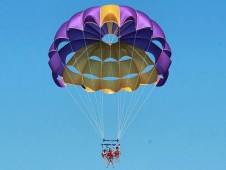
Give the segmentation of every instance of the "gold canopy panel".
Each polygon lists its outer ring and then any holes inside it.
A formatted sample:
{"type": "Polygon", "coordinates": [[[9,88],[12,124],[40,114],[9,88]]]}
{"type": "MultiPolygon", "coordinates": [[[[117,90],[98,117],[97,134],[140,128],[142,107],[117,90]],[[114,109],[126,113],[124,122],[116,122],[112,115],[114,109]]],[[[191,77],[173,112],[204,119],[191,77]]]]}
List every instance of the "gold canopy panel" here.
{"type": "Polygon", "coordinates": [[[77,51],[67,63],[64,70],[63,77],[65,83],[76,85],[81,85],[89,92],[93,92],[99,90],[109,94],[117,92],[120,90],[124,90],[130,92],[134,91],[141,85],[145,85],[157,82],[158,74],[153,62],[145,52],[141,49],[137,47],[123,43],[117,43],[110,45],[100,42],[88,45],[84,47],[77,51]],[[77,70],[77,73],[73,72],[69,67],[72,67],[77,70]],[[154,66],[148,71],[144,70],[149,66],[154,66]],[[115,79],[112,80],[106,79],[110,77],[115,79]],[[88,78],[87,75],[93,76],[88,78]],[[132,73],[133,77],[129,77],[132,73]],[[126,58],[122,59],[126,56],[126,58]]]}
{"type": "Polygon", "coordinates": [[[109,22],[113,22],[117,24],[118,25],[120,25],[120,10],[119,6],[115,5],[104,5],[106,6],[102,6],[100,9],[100,25],[102,26],[104,23],[109,22]]]}
{"type": "Polygon", "coordinates": [[[100,8],[100,26],[102,27],[105,23],[107,24],[107,28],[108,34],[114,34],[116,35],[118,31],[118,27],[113,33],[113,23],[118,24],[116,25],[120,26],[120,10],[119,6],[115,5],[105,5],[100,8]]]}

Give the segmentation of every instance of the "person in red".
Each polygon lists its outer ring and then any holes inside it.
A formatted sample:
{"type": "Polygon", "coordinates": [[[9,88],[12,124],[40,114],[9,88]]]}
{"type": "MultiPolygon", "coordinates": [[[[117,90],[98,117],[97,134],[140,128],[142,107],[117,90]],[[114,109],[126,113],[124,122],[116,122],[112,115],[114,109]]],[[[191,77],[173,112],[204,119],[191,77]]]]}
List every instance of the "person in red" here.
{"type": "Polygon", "coordinates": [[[110,148],[108,152],[107,153],[107,161],[108,159],[107,168],[111,162],[113,169],[114,167],[114,161],[113,163],[114,154],[111,148],[110,148]]]}
{"type": "Polygon", "coordinates": [[[120,147],[116,147],[116,150],[114,151],[114,155],[117,162],[119,162],[119,157],[121,153],[120,149],[118,148],[120,147]]]}

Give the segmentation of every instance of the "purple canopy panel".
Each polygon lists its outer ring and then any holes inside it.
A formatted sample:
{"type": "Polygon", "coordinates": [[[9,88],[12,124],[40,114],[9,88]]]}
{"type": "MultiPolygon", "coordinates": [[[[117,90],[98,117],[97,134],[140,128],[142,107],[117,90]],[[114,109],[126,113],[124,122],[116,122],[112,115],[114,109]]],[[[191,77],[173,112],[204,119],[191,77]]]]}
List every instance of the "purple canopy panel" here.
{"type": "Polygon", "coordinates": [[[168,54],[169,58],[170,56],[171,58],[171,50],[169,45],[166,41],[163,47],[164,49],[164,51],[166,51],[170,52],[170,54],[168,54]]]}
{"type": "Polygon", "coordinates": [[[162,71],[160,74],[163,74],[167,72],[171,64],[171,61],[165,52],[164,54],[164,51],[162,51],[157,62],[158,62],[157,65],[157,67],[161,67],[162,71]]]}
{"type": "Polygon", "coordinates": [[[59,76],[53,72],[52,71],[52,75],[53,79],[57,86],[62,87],[66,87],[66,85],[63,80],[62,77],[58,78],[59,76]]]}
{"type": "Polygon", "coordinates": [[[99,17],[100,11],[100,7],[91,7],[84,11],[83,16],[83,23],[91,22],[97,24],[95,25],[100,25],[100,15],[99,17]]]}
{"type": "Polygon", "coordinates": [[[83,20],[83,12],[78,12],[80,13],[77,13],[71,17],[69,21],[68,22],[68,29],[74,29],[83,30],[84,23],[83,20]]]}
{"type": "MultiPolygon", "coordinates": [[[[137,17],[136,12],[135,10],[127,6],[120,6],[120,23],[121,23],[120,27],[122,27],[125,23],[126,22],[129,20],[135,21],[135,22],[137,21],[137,17]]],[[[135,24],[136,26],[136,23],[135,24]]]]}
{"type": "Polygon", "coordinates": [[[165,36],[164,33],[158,24],[154,21],[152,21],[153,31],[153,38],[161,38],[165,40],[165,36]]]}
{"type": "Polygon", "coordinates": [[[86,23],[85,26],[85,30],[84,28],[85,31],[93,34],[98,37],[99,36],[100,38],[100,27],[97,25],[93,23],[86,23]]]}
{"type": "Polygon", "coordinates": [[[64,65],[64,64],[61,59],[58,53],[58,52],[54,54],[49,62],[49,65],[52,71],[53,72],[58,75],[62,76],[63,75],[64,65]]]}
{"type": "Polygon", "coordinates": [[[120,35],[122,38],[127,35],[134,32],[135,34],[136,30],[136,25],[135,21],[129,21],[127,22],[123,25],[120,27],[120,35]]]}
{"type": "Polygon", "coordinates": [[[138,11],[136,11],[137,15],[137,25],[136,29],[139,30],[143,28],[148,28],[146,27],[152,28],[152,22],[147,15],[142,12],[138,11]]]}
{"type": "Polygon", "coordinates": [[[163,78],[160,78],[158,81],[156,86],[159,87],[163,86],[168,78],[169,74],[168,70],[167,72],[162,75],[163,78]]]}
{"type": "Polygon", "coordinates": [[[52,43],[52,45],[50,47],[48,55],[49,55],[49,59],[50,58],[58,51],[54,48],[54,43],[52,43]]]}
{"type": "Polygon", "coordinates": [[[66,41],[68,41],[67,32],[67,28],[68,22],[65,22],[60,28],[57,32],[54,39],[54,48],[57,49],[60,43],[66,41]]]}

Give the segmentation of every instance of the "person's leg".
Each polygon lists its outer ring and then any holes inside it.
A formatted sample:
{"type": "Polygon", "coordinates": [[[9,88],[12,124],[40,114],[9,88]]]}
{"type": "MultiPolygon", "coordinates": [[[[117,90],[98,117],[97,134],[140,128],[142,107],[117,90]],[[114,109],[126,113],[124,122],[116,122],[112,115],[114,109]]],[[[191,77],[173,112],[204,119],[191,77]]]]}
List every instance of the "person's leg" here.
{"type": "Polygon", "coordinates": [[[107,156],[107,169],[110,164],[111,162],[111,157],[107,156]]]}
{"type": "Polygon", "coordinates": [[[114,165],[113,158],[111,160],[112,166],[114,169],[114,165]]]}
{"type": "Polygon", "coordinates": [[[119,155],[118,155],[114,158],[116,158],[117,162],[119,162],[119,155]]]}
{"type": "Polygon", "coordinates": [[[107,160],[107,167],[106,167],[107,169],[110,163],[110,160],[108,158],[107,160]]]}

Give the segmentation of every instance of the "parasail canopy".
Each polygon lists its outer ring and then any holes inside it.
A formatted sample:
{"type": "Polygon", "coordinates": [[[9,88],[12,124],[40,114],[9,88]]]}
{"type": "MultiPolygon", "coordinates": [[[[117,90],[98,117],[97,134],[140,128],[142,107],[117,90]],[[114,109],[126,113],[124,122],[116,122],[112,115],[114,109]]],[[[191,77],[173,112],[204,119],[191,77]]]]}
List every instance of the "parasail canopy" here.
{"type": "Polygon", "coordinates": [[[77,13],[61,26],[57,32],[49,51],[49,64],[52,71],[52,75],[55,82],[59,87],[64,87],[69,84],[82,86],[87,92],[94,92],[100,90],[108,94],[111,94],[123,90],[130,92],[134,91],[141,85],[145,85],[155,83],[156,87],[164,85],[168,77],[170,64],[171,51],[164,34],[162,30],[155,21],[151,20],[147,15],[142,12],[138,11],[126,6],[108,5],[99,7],[93,7],[81,12],[77,13]],[[152,59],[150,55],[154,56],[152,59]]]}

